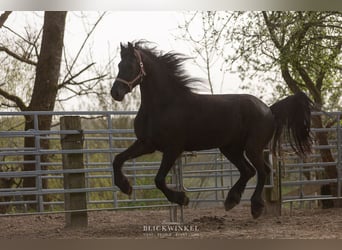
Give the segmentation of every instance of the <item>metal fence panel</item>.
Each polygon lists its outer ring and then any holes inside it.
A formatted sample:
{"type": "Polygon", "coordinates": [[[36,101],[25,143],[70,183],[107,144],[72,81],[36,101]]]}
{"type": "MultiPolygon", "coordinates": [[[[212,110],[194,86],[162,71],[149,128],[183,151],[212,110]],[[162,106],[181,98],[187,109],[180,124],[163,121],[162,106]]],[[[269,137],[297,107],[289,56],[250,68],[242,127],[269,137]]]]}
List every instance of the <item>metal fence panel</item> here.
{"type": "MultiPolygon", "coordinates": [[[[282,201],[284,204],[291,203],[291,207],[294,202],[302,208],[307,201],[332,200],[342,199],[341,195],[342,179],[342,171],[341,150],[342,146],[341,129],[341,118],[342,112],[332,112],[328,113],[324,112],[314,112],[312,116],[320,116],[322,120],[325,120],[331,124],[331,126],[326,128],[311,128],[315,139],[319,133],[324,133],[327,138],[328,143],[324,145],[319,145],[316,139],[313,147],[313,152],[307,156],[304,160],[293,154],[292,150],[288,144],[282,145],[282,158],[280,159],[282,163],[281,169],[282,173],[282,201]],[[322,194],[321,186],[324,185],[329,186],[334,183],[337,187],[337,193],[333,194],[322,194]],[[327,162],[322,160],[321,151],[327,150],[331,153],[333,160],[327,162]],[[336,169],[337,177],[333,179],[329,178],[325,173],[327,168],[332,168],[336,169]]],[[[309,203],[307,204],[310,206],[313,204],[309,203]]]]}
{"type": "Polygon", "coordinates": [[[166,206],[173,207],[161,193],[156,192],[154,185],[154,176],[159,166],[159,158],[158,154],[147,160],[133,160],[126,163],[124,169],[133,184],[133,193],[130,198],[122,194],[114,184],[112,162],[116,154],[121,152],[135,139],[131,121],[137,112],[0,112],[1,127],[0,136],[1,140],[0,147],[0,210],[8,214],[19,214],[33,212],[43,213],[64,211],[64,199],[63,194],[74,192],[87,192],[88,210],[138,208],[153,207],[158,206],[162,207],[166,206]],[[81,115],[83,118],[84,150],[62,150],[60,144],[60,136],[77,132],[68,130],[60,130],[58,124],[60,116],[81,115]],[[34,130],[24,131],[23,125],[5,132],[5,124],[14,123],[12,127],[23,123],[22,115],[32,115],[37,122],[40,115],[52,115],[57,126],[52,127],[51,131],[42,131],[38,129],[37,123],[34,130]],[[63,189],[63,175],[68,173],[86,173],[86,187],[82,189],[63,189]],[[66,170],[62,169],[61,155],[72,153],[83,153],[85,169],[76,169],[66,170]],[[28,188],[22,188],[22,178],[36,177],[36,187],[28,188]],[[24,137],[33,137],[36,141],[34,148],[24,148],[24,137]],[[25,163],[34,163],[36,167],[34,171],[22,171],[25,163]],[[48,140],[50,144],[50,149],[43,149],[40,145],[40,140],[48,140]],[[36,204],[37,211],[27,211],[28,204],[36,204]],[[31,155],[35,156],[34,160],[24,161],[24,155],[31,155]],[[41,162],[41,155],[48,155],[49,162],[41,162]],[[31,201],[24,198],[33,194],[37,198],[31,201]],[[47,186],[43,187],[43,182],[48,182],[47,186]]]}
{"type": "MultiPolygon", "coordinates": [[[[122,194],[114,184],[113,177],[112,162],[116,155],[121,152],[135,140],[132,121],[137,112],[126,111],[112,112],[103,111],[95,112],[79,111],[81,112],[0,112],[0,211],[9,214],[19,214],[33,212],[26,209],[28,204],[36,204],[39,213],[56,212],[64,212],[64,206],[63,193],[68,192],[87,192],[88,210],[116,209],[159,207],[177,207],[168,202],[162,194],[154,185],[154,177],[159,167],[161,156],[157,153],[126,162],[124,170],[133,185],[133,193],[130,198],[122,194]],[[60,116],[80,115],[83,119],[84,149],[81,151],[84,155],[84,161],[85,169],[73,170],[62,170],[61,156],[66,153],[81,153],[80,150],[62,150],[60,144],[60,135],[77,132],[60,130],[58,123],[60,116]],[[86,174],[86,188],[79,190],[64,190],[63,185],[63,174],[81,172],[86,174]],[[52,115],[55,124],[50,131],[40,131],[37,126],[40,115],[52,115]],[[23,115],[31,115],[35,121],[36,126],[34,130],[24,131],[23,126],[23,115]],[[37,186],[33,188],[23,188],[21,178],[36,177],[37,186]],[[33,137],[36,143],[34,148],[25,148],[23,142],[25,137],[33,137]],[[25,163],[34,163],[36,167],[35,171],[22,171],[25,163]],[[50,144],[50,149],[41,149],[40,140],[48,140],[50,144]],[[24,155],[35,155],[34,161],[24,161],[24,155]],[[49,162],[41,162],[41,155],[48,155],[49,162]],[[37,199],[28,201],[24,198],[29,195],[35,195],[37,199]],[[42,183],[47,181],[48,185],[44,187],[42,183]],[[5,127],[10,129],[5,132],[5,127]]],[[[333,126],[327,129],[313,128],[313,133],[328,133],[329,145],[315,145],[313,154],[308,157],[304,162],[291,153],[289,145],[283,144],[282,170],[282,197],[284,203],[311,200],[341,198],[342,168],[341,151],[342,145],[341,118],[342,112],[313,114],[336,120],[333,126]],[[337,183],[339,192],[336,197],[321,194],[317,192],[309,193],[309,187],[318,188],[325,183],[337,183]],[[338,177],[334,180],[318,175],[327,167],[337,168],[338,177]],[[319,149],[328,149],[332,151],[334,158],[334,162],[322,162],[319,153],[319,149]]],[[[191,201],[190,205],[195,206],[222,203],[229,189],[236,181],[239,175],[237,169],[216,150],[185,153],[177,162],[176,166],[168,179],[168,183],[173,187],[187,191],[191,201]]],[[[250,194],[255,187],[255,179],[251,179],[242,200],[249,200],[250,194]]],[[[273,188],[273,179],[265,188],[273,188]]]]}

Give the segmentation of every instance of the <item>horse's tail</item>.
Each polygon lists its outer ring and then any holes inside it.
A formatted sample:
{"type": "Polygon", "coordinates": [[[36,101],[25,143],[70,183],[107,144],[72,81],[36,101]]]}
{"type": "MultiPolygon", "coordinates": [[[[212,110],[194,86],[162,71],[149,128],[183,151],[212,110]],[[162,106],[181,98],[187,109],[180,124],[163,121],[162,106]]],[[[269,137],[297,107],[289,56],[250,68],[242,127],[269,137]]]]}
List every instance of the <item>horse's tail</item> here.
{"type": "Polygon", "coordinates": [[[277,149],[279,145],[279,140],[283,130],[284,126],[286,126],[286,134],[291,146],[296,153],[304,156],[307,152],[311,152],[312,139],[310,134],[311,118],[311,111],[313,106],[313,102],[303,92],[299,92],[294,95],[288,97],[275,103],[270,108],[274,116],[276,125],[275,130],[272,141],[272,150],[274,154],[277,154],[277,149]]]}

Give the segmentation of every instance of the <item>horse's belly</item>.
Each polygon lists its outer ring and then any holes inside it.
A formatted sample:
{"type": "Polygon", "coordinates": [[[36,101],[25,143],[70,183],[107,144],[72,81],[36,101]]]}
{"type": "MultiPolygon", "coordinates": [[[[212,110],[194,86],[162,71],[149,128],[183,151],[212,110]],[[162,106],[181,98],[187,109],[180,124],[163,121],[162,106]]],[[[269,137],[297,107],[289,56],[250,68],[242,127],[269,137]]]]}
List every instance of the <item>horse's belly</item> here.
{"type": "Polygon", "coordinates": [[[243,144],[245,136],[243,131],[239,129],[234,129],[226,127],[227,128],[218,128],[206,129],[200,132],[192,131],[187,134],[185,145],[185,151],[189,151],[202,150],[223,147],[221,146],[226,146],[236,144],[243,144]]]}

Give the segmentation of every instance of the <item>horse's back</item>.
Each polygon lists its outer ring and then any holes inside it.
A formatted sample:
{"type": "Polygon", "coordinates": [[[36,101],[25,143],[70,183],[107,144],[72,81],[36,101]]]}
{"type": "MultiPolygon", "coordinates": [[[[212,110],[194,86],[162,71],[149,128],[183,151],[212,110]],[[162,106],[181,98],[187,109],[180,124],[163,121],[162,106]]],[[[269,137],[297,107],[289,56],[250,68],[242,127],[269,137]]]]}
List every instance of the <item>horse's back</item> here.
{"type": "MultiPolygon", "coordinates": [[[[272,113],[269,107],[262,101],[256,97],[252,95],[244,94],[225,94],[221,95],[203,95],[203,105],[207,106],[209,110],[215,114],[215,112],[223,112],[229,116],[236,115],[235,118],[248,119],[253,119],[263,117],[268,118],[272,118],[272,113]]],[[[200,99],[202,97],[197,97],[200,99]]]]}
{"type": "Polygon", "coordinates": [[[244,144],[250,135],[257,138],[265,136],[268,137],[273,133],[273,116],[271,111],[267,105],[257,98],[251,95],[241,94],[228,94],[226,95],[200,95],[196,96],[197,100],[193,103],[196,108],[196,112],[188,113],[188,118],[184,120],[187,131],[186,136],[189,142],[187,147],[193,150],[202,149],[190,146],[193,145],[203,146],[203,148],[220,147],[225,145],[244,144]]]}
{"type": "MultiPolygon", "coordinates": [[[[248,131],[248,136],[255,140],[267,141],[271,139],[274,129],[274,118],[273,114],[271,110],[263,101],[252,95],[244,94],[238,94],[234,95],[224,95],[225,98],[231,102],[238,101],[237,108],[241,113],[240,118],[242,121],[243,125],[248,131]]],[[[233,107],[234,105],[230,106],[233,107]]]]}

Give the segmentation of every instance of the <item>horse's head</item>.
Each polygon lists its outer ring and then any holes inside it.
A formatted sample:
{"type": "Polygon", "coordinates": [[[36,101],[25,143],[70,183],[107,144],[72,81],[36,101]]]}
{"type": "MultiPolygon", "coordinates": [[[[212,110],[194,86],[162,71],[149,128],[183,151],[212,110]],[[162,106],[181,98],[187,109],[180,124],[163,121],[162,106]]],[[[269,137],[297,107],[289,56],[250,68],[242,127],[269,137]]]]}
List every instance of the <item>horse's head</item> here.
{"type": "Polygon", "coordinates": [[[121,50],[120,54],[122,59],[118,65],[119,71],[116,79],[113,84],[111,91],[112,97],[117,101],[122,101],[124,97],[127,93],[132,91],[133,88],[142,82],[143,78],[146,74],[144,68],[141,56],[140,51],[134,47],[132,43],[128,43],[127,48],[120,43],[121,50]]]}

